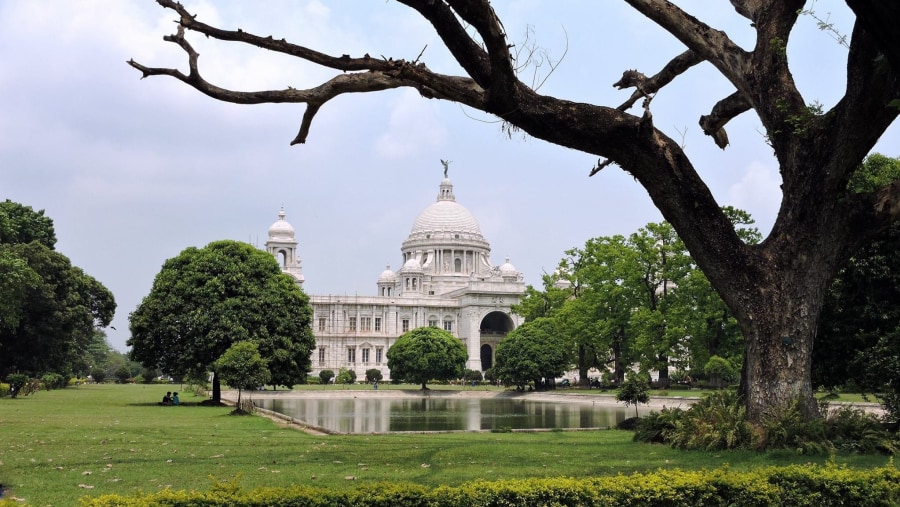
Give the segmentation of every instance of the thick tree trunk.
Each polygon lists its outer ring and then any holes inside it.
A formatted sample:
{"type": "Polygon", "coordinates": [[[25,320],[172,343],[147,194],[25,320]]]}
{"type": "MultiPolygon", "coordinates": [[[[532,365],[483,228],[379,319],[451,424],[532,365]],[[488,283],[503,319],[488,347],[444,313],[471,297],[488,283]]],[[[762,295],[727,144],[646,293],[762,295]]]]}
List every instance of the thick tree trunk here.
{"type": "Polygon", "coordinates": [[[221,387],[219,378],[218,374],[214,372],[213,374],[212,387],[212,401],[216,403],[221,402],[221,387]]]}
{"type": "Polygon", "coordinates": [[[668,355],[662,353],[659,358],[661,366],[659,370],[658,381],[657,383],[660,389],[666,389],[670,386],[669,369],[668,365],[669,359],[668,355]]]}
{"type": "Polygon", "coordinates": [[[590,387],[590,381],[588,377],[588,372],[591,365],[585,360],[586,354],[586,347],[582,344],[578,344],[578,364],[579,376],[578,385],[582,387],[590,387]]]}
{"type": "Polygon", "coordinates": [[[736,313],[745,339],[745,360],[741,380],[740,391],[745,400],[750,420],[759,423],[767,417],[776,415],[795,404],[805,417],[811,419],[819,416],[817,403],[814,398],[811,382],[811,361],[817,323],[823,301],[822,294],[829,280],[827,261],[819,256],[817,261],[809,265],[806,272],[792,267],[793,278],[783,271],[780,277],[776,274],[758,282],[754,295],[736,313]]]}

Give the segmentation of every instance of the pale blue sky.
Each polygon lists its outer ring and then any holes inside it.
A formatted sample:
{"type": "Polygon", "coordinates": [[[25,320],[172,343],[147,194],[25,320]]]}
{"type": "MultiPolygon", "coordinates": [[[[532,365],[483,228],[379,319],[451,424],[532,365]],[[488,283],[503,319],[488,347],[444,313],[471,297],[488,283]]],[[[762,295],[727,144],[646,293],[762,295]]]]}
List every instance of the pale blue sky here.
{"type": "MultiPolygon", "coordinates": [[[[147,65],[186,68],[184,53],[161,37],[175,31],[174,15],[149,0],[63,2],[55,0],[0,2],[0,196],[43,210],[55,221],[59,250],[113,291],[119,305],[109,341],[121,351],[128,337],[128,315],[147,293],[162,263],[185,248],[227,238],[262,243],[282,204],[297,233],[308,293],[375,295],[375,280],[386,264],[399,268],[400,247],[418,213],[435,199],[442,174],[440,159],[449,159],[457,200],[474,214],[492,248],[492,261],[498,265],[508,256],[530,284],[539,284],[542,271],[552,270],[564,251],[593,237],[628,233],[661,218],[640,186],[613,165],[589,180],[595,157],[520,136],[507,137],[496,120],[453,104],[423,99],[409,89],[339,98],[321,109],[306,145],[290,147],[304,108],[300,105],[241,106],[216,102],[170,78],[144,79],[124,62],[131,57],[147,65]]],[[[540,91],[573,100],[616,106],[630,94],[610,86],[629,68],[652,74],[684,48],[672,37],[618,1],[494,1],[511,40],[522,46],[530,26],[530,41],[562,61],[540,91]]],[[[184,3],[204,21],[273,36],[335,53],[413,59],[426,47],[421,59],[432,69],[455,74],[458,70],[427,24],[413,12],[393,1],[212,1],[184,3]]],[[[746,113],[727,127],[732,145],[722,152],[701,131],[696,121],[733,88],[704,63],[666,87],[653,101],[654,124],[682,143],[720,202],[750,211],[765,234],[772,225],[780,199],[778,170],[755,115],[746,113]]],[[[269,52],[193,37],[207,80],[243,89],[305,87],[327,78],[330,73],[269,52]]],[[[807,101],[831,107],[843,93],[846,51],[807,17],[802,17],[788,48],[793,71],[807,101]]],[[[695,0],[675,2],[748,48],[754,41],[749,22],[733,13],[729,3],[695,0]]],[[[818,0],[814,9],[849,35],[853,21],[842,1],[818,0]]],[[[899,156],[896,124],[875,149],[889,156],[899,156]]]]}

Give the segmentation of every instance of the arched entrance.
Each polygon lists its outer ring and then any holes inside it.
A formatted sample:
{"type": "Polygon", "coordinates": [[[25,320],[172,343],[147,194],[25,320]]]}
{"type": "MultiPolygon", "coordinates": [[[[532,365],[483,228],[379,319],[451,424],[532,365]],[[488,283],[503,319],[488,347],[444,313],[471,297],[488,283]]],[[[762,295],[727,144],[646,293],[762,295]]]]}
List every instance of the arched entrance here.
{"type": "Polygon", "coordinates": [[[485,371],[493,367],[493,347],[488,344],[482,344],[480,352],[480,356],[482,368],[485,371]]]}
{"type": "Polygon", "coordinates": [[[508,333],[513,330],[515,326],[510,316],[501,311],[494,311],[487,314],[482,320],[480,324],[480,355],[482,371],[489,369],[493,366],[493,356],[497,346],[508,333]]]}

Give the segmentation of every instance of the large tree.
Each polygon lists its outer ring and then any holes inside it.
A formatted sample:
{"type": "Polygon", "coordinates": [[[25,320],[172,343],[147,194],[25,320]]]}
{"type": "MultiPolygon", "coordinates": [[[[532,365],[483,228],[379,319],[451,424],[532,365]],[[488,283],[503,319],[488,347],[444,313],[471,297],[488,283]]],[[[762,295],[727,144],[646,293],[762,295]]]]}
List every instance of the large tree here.
{"type": "Polygon", "coordinates": [[[392,379],[413,383],[420,384],[423,391],[427,389],[427,382],[431,380],[450,380],[462,377],[468,356],[466,349],[460,340],[447,331],[433,327],[420,327],[412,330],[400,336],[388,350],[386,355],[392,379]]]}
{"type": "Polygon", "coordinates": [[[262,357],[267,360],[273,382],[289,387],[296,383],[303,383],[310,368],[310,354],[315,344],[310,325],[312,313],[308,297],[289,275],[282,273],[277,261],[269,254],[245,243],[226,240],[213,242],[203,248],[190,247],[165,263],[155,279],[150,292],[130,316],[131,337],[127,343],[132,348],[131,357],[148,368],[161,369],[165,374],[186,375],[200,375],[213,371],[213,401],[220,402],[220,386],[215,363],[232,344],[245,340],[256,343],[262,357]]]}
{"type": "Polygon", "coordinates": [[[616,87],[634,89],[633,96],[618,106],[595,105],[543,95],[519,77],[506,30],[488,0],[398,0],[426,18],[459,64],[462,75],[437,74],[418,59],[326,54],[281,38],[209,26],[173,0],[156,0],[178,14],[178,33],[164,37],[182,48],[188,56],[188,72],[128,62],[145,76],[169,75],[216,99],[241,104],[302,102],[308,105],[293,144],[305,142],[315,115],[327,101],[342,94],[412,86],[425,97],[454,101],[501,118],[507,125],[544,140],[601,157],[591,175],[613,163],[634,176],[678,234],[737,319],[745,336],[746,360],[741,385],[750,418],[755,421],[797,400],[808,418],[818,417],[810,379],[812,349],[824,293],[836,272],[856,247],[900,217],[900,181],[870,192],[850,193],[846,184],[875,143],[900,112],[896,106],[900,91],[896,2],[847,1],[858,17],[849,39],[845,96],[826,112],[808,104],[792,77],[786,49],[805,0],[731,0],[737,13],[747,18],[757,36],[752,48],[742,48],[730,38],[667,0],[624,0],[641,14],[670,33],[686,47],[656,73],[625,72],[616,87]],[[777,160],[782,181],[782,203],[770,237],[756,246],[743,242],[677,139],[671,138],[652,121],[651,98],[681,74],[702,62],[710,63],[735,89],[698,120],[705,133],[722,149],[729,143],[724,127],[737,116],[750,111],[758,118],[777,160]],[[286,54],[337,71],[334,77],[314,88],[247,91],[224,89],[202,78],[197,53],[185,36],[186,29],[218,40],[235,41],[286,54]]]}
{"type": "Polygon", "coordinates": [[[108,326],[114,315],[116,305],[112,293],[98,281],[71,263],[67,257],[53,249],[56,241],[52,220],[44,214],[44,210],[35,211],[30,207],[7,200],[0,204],[0,378],[11,372],[23,372],[35,375],[51,372],[66,374],[79,373],[80,358],[92,342],[98,328],[108,326]]]}
{"type": "MultiPolygon", "coordinates": [[[[900,224],[895,224],[856,252],[847,264],[841,269],[826,295],[819,331],[820,341],[814,350],[813,385],[831,388],[854,384],[879,395],[895,419],[900,415],[900,334],[900,283],[900,224]]],[[[874,154],[867,158],[862,171],[858,172],[852,183],[853,188],[864,191],[900,177],[900,160],[874,154]]]]}
{"type": "Polygon", "coordinates": [[[553,385],[554,381],[570,368],[573,362],[573,351],[568,341],[561,334],[557,325],[557,319],[545,317],[530,321],[510,332],[497,348],[495,374],[502,380],[514,383],[522,390],[528,382],[534,382],[535,386],[541,387],[542,381],[547,385],[553,385]]]}

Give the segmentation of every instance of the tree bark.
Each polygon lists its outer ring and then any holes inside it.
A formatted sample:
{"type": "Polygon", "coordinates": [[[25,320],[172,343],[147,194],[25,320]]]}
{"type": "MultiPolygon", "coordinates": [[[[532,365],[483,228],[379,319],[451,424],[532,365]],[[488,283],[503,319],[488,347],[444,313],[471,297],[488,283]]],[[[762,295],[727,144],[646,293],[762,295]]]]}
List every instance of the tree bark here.
{"type": "Polygon", "coordinates": [[[221,386],[218,374],[219,373],[213,372],[212,389],[212,401],[215,403],[221,403],[221,386]]]}

